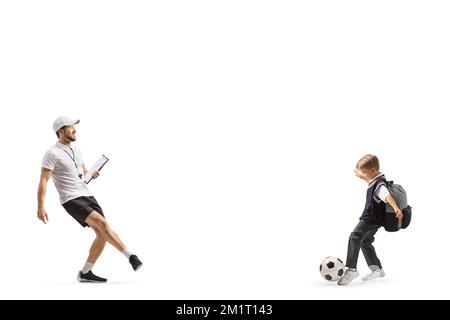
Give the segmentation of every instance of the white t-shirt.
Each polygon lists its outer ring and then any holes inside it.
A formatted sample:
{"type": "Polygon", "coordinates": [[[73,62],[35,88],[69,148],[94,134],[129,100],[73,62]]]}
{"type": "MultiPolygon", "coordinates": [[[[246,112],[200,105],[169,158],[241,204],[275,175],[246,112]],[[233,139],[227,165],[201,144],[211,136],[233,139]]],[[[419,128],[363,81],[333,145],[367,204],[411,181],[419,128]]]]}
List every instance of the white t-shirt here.
{"type": "Polygon", "coordinates": [[[85,183],[84,180],[83,166],[84,164],[80,148],[74,147],[70,148],[59,142],[58,142],[45,153],[42,163],[42,167],[46,168],[52,171],[52,178],[60,197],[61,205],[73,199],[83,196],[92,196],[85,183]]]}
{"type": "MultiPolygon", "coordinates": [[[[378,186],[374,193],[374,197],[375,201],[379,203],[381,201],[380,200],[386,203],[387,203],[386,199],[390,194],[387,188],[384,184],[378,186]]],[[[368,188],[370,188],[376,180],[380,177],[384,175],[383,173],[380,173],[370,181],[368,188]]]]}

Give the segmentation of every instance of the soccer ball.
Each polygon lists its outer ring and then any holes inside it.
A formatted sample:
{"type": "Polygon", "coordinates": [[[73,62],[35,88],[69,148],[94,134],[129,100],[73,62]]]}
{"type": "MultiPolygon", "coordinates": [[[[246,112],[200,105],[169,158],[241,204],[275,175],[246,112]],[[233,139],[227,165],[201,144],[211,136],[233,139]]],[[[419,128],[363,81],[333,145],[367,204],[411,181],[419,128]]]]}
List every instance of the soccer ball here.
{"type": "Polygon", "coordinates": [[[324,279],[328,281],[333,282],[337,281],[341,279],[344,273],[344,269],[345,267],[343,262],[338,258],[337,257],[329,256],[322,261],[320,265],[320,271],[321,275],[324,279]]]}

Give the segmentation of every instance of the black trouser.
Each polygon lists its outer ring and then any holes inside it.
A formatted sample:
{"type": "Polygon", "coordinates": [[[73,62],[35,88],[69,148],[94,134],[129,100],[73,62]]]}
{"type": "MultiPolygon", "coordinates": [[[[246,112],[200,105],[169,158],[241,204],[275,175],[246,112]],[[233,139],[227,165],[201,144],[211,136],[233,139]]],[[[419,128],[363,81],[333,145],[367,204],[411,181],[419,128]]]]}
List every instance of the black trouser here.
{"type": "Polygon", "coordinates": [[[363,253],[368,266],[378,266],[381,270],[382,266],[376,254],[375,248],[372,245],[375,239],[374,236],[380,227],[380,225],[371,224],[364,221],[360,221],[351,234],[349,238],[347,255],[346,266],[350,268],[356,268],[360,249],[361,249],[363,253]]]}

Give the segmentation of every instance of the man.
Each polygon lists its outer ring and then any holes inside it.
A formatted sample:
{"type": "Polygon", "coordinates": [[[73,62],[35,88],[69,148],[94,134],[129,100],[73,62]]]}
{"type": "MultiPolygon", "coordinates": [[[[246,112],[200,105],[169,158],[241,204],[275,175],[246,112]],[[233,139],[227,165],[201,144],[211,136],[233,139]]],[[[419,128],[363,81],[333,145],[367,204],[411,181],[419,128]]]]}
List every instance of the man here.
{"type": "MultiPolygon", "coordinates": [[[[132,254],[125,246],[116,233],[111,229],[104,216],[102,209],[88,189],[84,179],[88,172],[85,166],[80,149],[71,145],[76,139],[76,132],[75,125],[81,121],[62,116],[54,121],[53,129],[58,138],[58,142],[47,151],[43,159],[38,192],[38,218],[46,224],[48,220],[48,215],[44,207],[47,184],[50,177],[52,177],[59,194],[61,203],[67,212],[79,223],[84,227],[88,226],[95,232],[96,237],[91,246],[87,260],[83,269],[79,271],[77,281],[82,282],[104,282],[108,280],[95,275],[92,271],[94,265],[104,248],[107,242],[123,253],[136,272],[143,265],[136,255],[132,254]]],[[[97,170],[92,176],[94,180],[100,175],[97,170]]]]}

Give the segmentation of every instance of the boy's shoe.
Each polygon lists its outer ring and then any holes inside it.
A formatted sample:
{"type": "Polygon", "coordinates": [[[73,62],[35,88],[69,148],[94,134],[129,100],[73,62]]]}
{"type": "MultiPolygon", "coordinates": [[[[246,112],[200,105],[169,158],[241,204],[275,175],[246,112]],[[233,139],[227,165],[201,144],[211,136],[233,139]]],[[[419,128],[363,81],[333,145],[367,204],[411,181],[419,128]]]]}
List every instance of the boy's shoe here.
{"type": "Polygon", "coordinates": [[[353,280],[359,276],[359,272],[357,270],[353,271],[349,269],[347,269],[344,274],[344,276],[336,283],[339,285],[347,285],[353,280]]]}
{"type": "Polygon", "coordinates": [[[136,255],[132,255],[129,257],[129,261],[132,266],[134,271],[138,271],[143,265],[143,264],[138,258],[136,255]]]}
{"type": "Polygon", "coordinates": [[[385,273],[383,269],[377,269],[379,270],[374,270],[372,271],[368,274],[362,277],[362,280],[365,281],[373,280],[379,278],[386,276],[385,275],[385,273]]]}
{"type": "Polygon", "coordinates": [[[103,278],[100,277],[92,273],[92,271],[90,271],[85,274],[84,274],[80,271],[79,270],[77,281],[82,282],[101,283],[107,282],[107,279],[103,278]]]}

